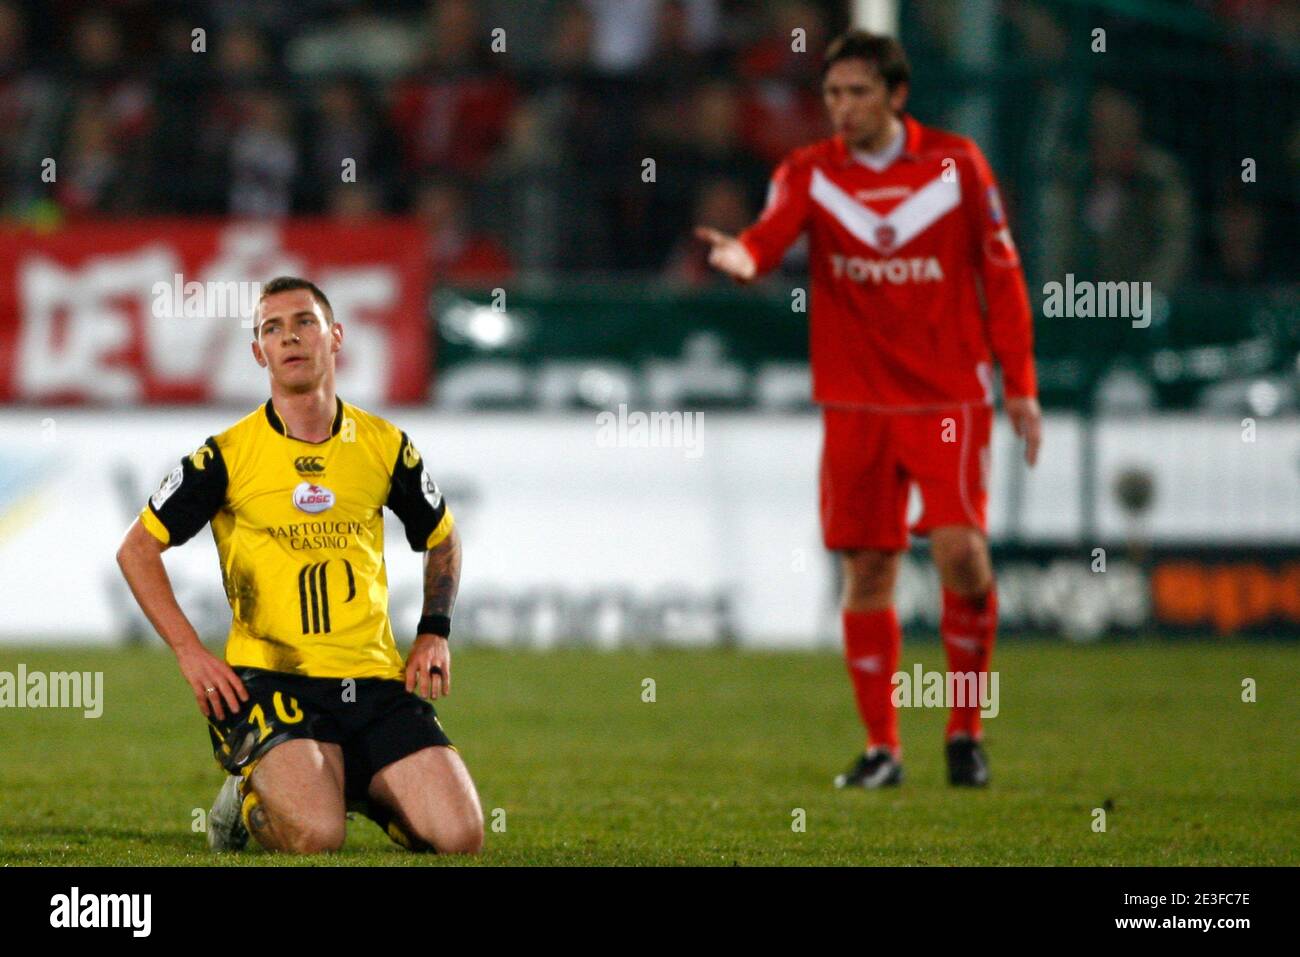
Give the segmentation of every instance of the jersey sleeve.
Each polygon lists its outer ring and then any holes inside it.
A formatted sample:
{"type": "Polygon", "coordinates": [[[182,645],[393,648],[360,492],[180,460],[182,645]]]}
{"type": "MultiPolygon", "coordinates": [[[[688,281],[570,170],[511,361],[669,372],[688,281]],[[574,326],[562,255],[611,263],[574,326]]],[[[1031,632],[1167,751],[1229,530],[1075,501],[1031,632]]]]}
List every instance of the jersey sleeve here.
{"type": "Polygon", "coordinates": [[[407,540],[414,551],[426,551],[435,547],[449,535],[454,525],[454,520],[437,485],[429,474],[419,453],[403,431],[397,458],[392,470],[390,490],[386,504],[403,523],[407,540]]]}
{"type": "Polygon", "coordinates": [[[225,502],[228,482],[226,463],[214,438],[209,437],[194,453],[186,457],[165,477],[140,514],[141,524],[164,545],[177,546],[188,541],[209,522],[225,502]]]}
{"type": "Polygon", "coordinates": [[[1036,395],[1037,385],[1033,353],[1033,335],[1032,314],[1018,252],[1012,238],[996,181],[986,160],[975,143],[969,143],[969,153],[975,180],[975,188],[965,194],[966,213],[972,236],[971,246],[984,297],[984,318],[991,349],[1001,368],[1005,396],[1010,397],[1031,397],[1036,395]]]}
{"type": "Polygon", "coordinates": [[[809,206],[809,185],[810,167],[806,164],[797,164],[787,158],[776,170],[770,181],[766,205],[758,221],[738,237],[756,263],[758,275],[762,275],[779,265],[785,253],[807,226],[809,206]]]}

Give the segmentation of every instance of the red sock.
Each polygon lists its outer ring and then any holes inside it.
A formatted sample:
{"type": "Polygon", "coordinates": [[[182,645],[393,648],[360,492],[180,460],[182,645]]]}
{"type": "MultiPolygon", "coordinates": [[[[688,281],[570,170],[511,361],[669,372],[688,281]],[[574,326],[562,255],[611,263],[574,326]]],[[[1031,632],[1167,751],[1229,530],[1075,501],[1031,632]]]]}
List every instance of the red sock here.
{"type": "MultiPolygon", "coordinates": [[[[997,594],[994,586],[983,596],[963,596],[944,588],[940,632],[947,655],[949,671],[954,673],[987,672],[995,640],[997,617],[997,594]]],[[[981,733],[980,705],[976,703],[952,708],[946,734],[948,739],[961,732],[978,740],[981,733]]]]}
{"type": "Polygon", "coordinates": [[[867,747],[886,746],[897,755],[899,748],[896,713],[892,701],[892,677],[897,670],[901,641],[901,632],[895,610],[891,607],[869,612],[847,611],[842,612],[847,667],[853,683],[859,714],[867,730],[867,747]]]}

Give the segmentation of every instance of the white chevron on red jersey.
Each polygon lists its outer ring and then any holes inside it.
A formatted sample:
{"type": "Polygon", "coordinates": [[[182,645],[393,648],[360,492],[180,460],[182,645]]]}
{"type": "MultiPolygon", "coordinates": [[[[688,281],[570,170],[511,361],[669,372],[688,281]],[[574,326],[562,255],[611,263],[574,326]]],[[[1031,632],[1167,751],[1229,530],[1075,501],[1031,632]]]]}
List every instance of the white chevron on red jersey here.
{"type": "Polygon", "coordinates": [[[1009,397],[1036,394],[1029,301],[1017,253],[1006,222],[994,177],[977,146],[970,139],[923,125],[905,115],[903,151],[880,171],[857,160],[839,135],[793,151],[774,172],[763,216],[740,236],[762,274],[774,268],[797,237],[807,229],[810,242],[811,302],[810,334],[814,400],[822,404],[899,409],[923,409],[990,400],[992,359],[997,358],[1009,397]]]}

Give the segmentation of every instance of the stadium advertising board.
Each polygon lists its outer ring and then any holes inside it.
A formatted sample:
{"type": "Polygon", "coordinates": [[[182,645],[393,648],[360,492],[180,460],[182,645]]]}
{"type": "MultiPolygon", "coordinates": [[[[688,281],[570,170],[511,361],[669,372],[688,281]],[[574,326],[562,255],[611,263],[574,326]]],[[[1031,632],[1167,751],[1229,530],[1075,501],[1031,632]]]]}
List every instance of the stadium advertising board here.
{"type": "MultiPolygon", "coordinates": [[[[816,465],[820,436],[816,417],[704,413],[688,431],[618,432],[597,414],[440,413],[400,408],[390,413],[420,447],[463,532],[467,559],[455,623],[457,640],[542,648],[570,644],[611,647],[643,644],[837,647],[836,562],[822,548],[817,522],[816,465]]],[[[1004,631],[1094,640],[1110,634],[1269,633],[1295,636],[1300,630],[1300,530],[1250,507],[1236,512],[1214,498],[1185,497],[1166,509],[1162,490],[1194,481],[1199,445],[1220,426],[1183,417],[1159,423],[1168,440],[1151,466],[1155,502],[1143,517],[1104,512],[1095,540],[1081,528],[1075,419],[1053,415],[1047,421],[1055,455],[1032,472],[1018,474],[1005,422],[995,430],[994,489],[1022,481],[1017,497],[996,493],[991,518],[1004,631]]],[[[25,586],[0,593],[0,642],[155,639],[131,598],[113,559],[122,531],[181,457],[240,417],[248,406],[116,411],[72,409],[9,410],[0,415],[0,567],[25,586]]],[[[230,623],[211,536],[205,531],[165,556],[180,601],[202,634],[219,639],[230,623]]],[[[387,533],[391,607],[398,632],[411,628],[421,612],[420,564],[391,515],[387,533]]],[[[896,601],[907,627],[933,632],[941,603],[933,565],[915,553],[901,572],[896,601]]],[[[1105,485],[1132,467],[1141,449],[1125,447],[1125,429],[1104,428],[1105,485]]],[[[1278,447],[1264,463],[1275,481],[1290,452],[1278,447]]]]}
{"type": "Polygon", "coordinates": [[[54,232],[0,231],[0,402],[61,403],[150,403],[255,402],[264,397],[266,374],[250,360],[251,314],[261,283],[280,274],[311,275],[328,291],[337,320],[343,324],[348,346],[338,358],[338,389],[360,402],[414,402],[426,395],[429,360],[427,325],[428,280],[422,233],[408,221],[245,223],[234,221],[143,220],[74,225],[54,232]]]}

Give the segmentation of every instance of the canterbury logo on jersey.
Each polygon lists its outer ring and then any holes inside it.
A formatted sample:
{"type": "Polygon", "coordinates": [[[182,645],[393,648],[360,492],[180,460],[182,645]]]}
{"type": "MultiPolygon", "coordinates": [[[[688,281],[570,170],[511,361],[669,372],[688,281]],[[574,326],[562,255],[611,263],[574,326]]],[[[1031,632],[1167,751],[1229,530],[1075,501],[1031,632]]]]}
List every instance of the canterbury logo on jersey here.
{"type": "MultiPolygon", "coordinates": [[[[298,590],[300,605],[302,634],[318,634],[331,632],[328,577],[327,572],[330,560],[303,566],[298,575],[298,590]]],[[[350,562],[345,559],[341,561],[345,569],[347,593],[343,603],[351,602],[356,594],[354,571],[350,562]]]]}
{"type": "Polygon", "coordinates": [[[322,456],[302,456],[295,459],[295,469],[300,473],[308,474],[313,473],[323,473],[325,469],[322,456]]]}
{"type": "Polygon", "coordinates": [[[945,278],[939,260],[935,257],[898,258],[883,260],[877,260],[831,254],[832,271],[836,278],[847,278],[854,282],[878,284],[885,282],[896,284],[915,282],[939,282],[945,278]]]}
{"type": "Polygon", "coordinates": [[[956,178],[945,179],[942,174],[925,185],[884,216],[862,205],[822,173],[820,169],[813,169],[810,186],[810,197],[859,241],[886,255],[910,242],[949,212],[958,207],[961,201],[960,183],[956,178]]]}

